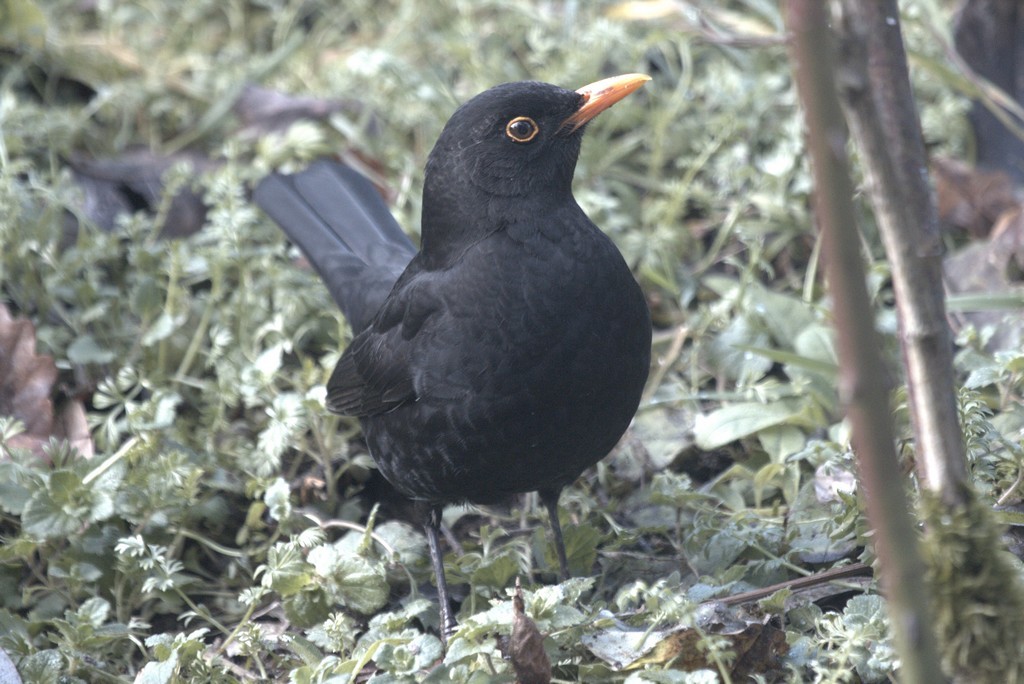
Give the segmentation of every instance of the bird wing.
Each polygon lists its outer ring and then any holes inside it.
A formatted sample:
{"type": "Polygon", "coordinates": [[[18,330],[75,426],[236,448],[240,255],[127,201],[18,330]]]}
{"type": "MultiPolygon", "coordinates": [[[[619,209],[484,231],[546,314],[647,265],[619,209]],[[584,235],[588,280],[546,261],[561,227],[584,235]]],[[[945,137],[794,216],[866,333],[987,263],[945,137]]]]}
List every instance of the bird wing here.
{"type": "Polygon", "coordinates": [[[368,330],[354,339],[339,361],[328,383],[326,403],[328,409],[333,413],[363,417],[387,412],[415,398],[411,375],[406,364],[395,362],[395,350],[382,341],[389,336],[376,334],[368,330]]]}
{"type": "Polygon", "coordinates": [[[355,337],[340,359],[327,385],[327,408],[334,413],[362,417],[387,412],[406,402],[416,400],[414,359],[416,355],[416,334],[429,319],[441,313],[443,305],[432,293],[432,277],[418,268],[415,257],[367,329],[355,337]]]}

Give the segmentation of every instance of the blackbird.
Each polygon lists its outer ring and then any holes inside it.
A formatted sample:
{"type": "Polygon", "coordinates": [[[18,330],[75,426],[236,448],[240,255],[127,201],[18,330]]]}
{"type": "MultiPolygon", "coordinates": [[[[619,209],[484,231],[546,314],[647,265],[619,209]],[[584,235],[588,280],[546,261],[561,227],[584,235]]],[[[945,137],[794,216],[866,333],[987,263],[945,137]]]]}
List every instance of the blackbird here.
{"type": "Polygon", "coordinates": [[[592,118],[648,81],[647,75],[631,74],[605,79],[574,91],[535,81],[498,85],[469,100],[452,115],[426,161],[420,251],[416,251],[370,183],[351,167],[323,160],[294,175],[272,174],[260,182],[253,197],[309,258],[356,333],[326,385],[329,411],[358,417],[373,460],[396,489],[420,504],[438,590],[443,638],[455,628],[438,540],[441,508],[450,502],[495,503],[521,492],[538,491],[549,515],[562,578],[569,574],[558,516],[560,491],[614,448],[636,412],[649,371],[652,323],[643,293],[613,242],[595,226],[574,199],[571,186],[585,126],[592,118]]]}

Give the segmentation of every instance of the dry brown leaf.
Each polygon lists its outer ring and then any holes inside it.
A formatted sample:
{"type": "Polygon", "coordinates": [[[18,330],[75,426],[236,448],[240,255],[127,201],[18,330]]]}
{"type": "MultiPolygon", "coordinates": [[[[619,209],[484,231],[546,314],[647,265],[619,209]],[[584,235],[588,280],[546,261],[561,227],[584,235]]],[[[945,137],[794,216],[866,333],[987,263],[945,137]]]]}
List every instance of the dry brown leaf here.
{"type": "Polygon", "coordinates": [[[932,171],[935,182],[939,219],[947,230],[966,230],[974,237],[984,237],[989,235],[1000,216],[1018,204],[1013,183],[1009,176],[1001,171],[988,171],[970,166],[961,161],[948,158],[937,157],[932,160],[932,171]]]}
{"type": "Polygon", "coordinates": [[[730,648],[737,656],[730,673],[734,681],[745,680],[749,675],[771,673],[779,669],[779,657],[789,651],[784,632],[772,623],[770,618],[743,618],[738,611],[719,603],[702,605],[695,625],[666,630],[636,630],[610,629],[600,634],[584,637],[584,644],[596,655],[617,670],[630,670],[652,665],[686,671],[718,668],[718,664],[709,659],[705,641],[708,636],[712,635],[726,639],[730,648]]]}
{"type": "Polygon", "coordinates": [[[708,654],[703,642],[708,634],[726,638],[730,648],[737,656],[729,673],[735,678],[744,678],[753,674],[762,674],[774,671],[779,667],[778,658],[788,651],[784,632],[772,624],[769,619],[757,621],[742,620],[722,605],[716,619],[697,628],[685,628],[671,633],[661,640],[650,653],[633,663],[632,668],[651,664],[666,665],[686,671],[692,671],[715,667],[715,663],[708,658],[708,654]]]}
{"type": "MultiPolygon", "coordinates": [[[[198,153],[184,152],[168,155],[158,154],[143,148],[128,149],[115,157],[95,159],[79,156],[69,160],[73,176],[81,191],[75,214],[69,216],[66,225],[69,240],[77,233],[77,215],[83,216],[102,229],[110,231],[115,229],[120,216],[140,210],[157,213],[163,203],[166,190],[165,176],[170,169],[179,164],[189,164],[196,176],[215,168],[217,163],[198,153]]],[[[207,209],[201,194],[187,185],[177,190],[166,210],[160,235],[165,238],[185,237],[199,231],[205,223],[207,209]]]]}
{"type": "Polygon", "coordinates": [[[57,421],[54,427],[54,435],[67,440],[79,453],[83,458],[92,458],[94,454],[94,445],[89,429],[84,404],[79,400],[75,399],[64,402],[57,415],[57,421]]]}
{"type": "Polygon", "coordinates": [[[346,110],[357,116],[365,110],[361,102],[354,100],[330,99],[290,94],[248,83],[243,89],[232,107],[232,111],[247,130],[251,137],[261,136],[274,131],[283,131],[297,121],[310,120],[326,120],[335,113],[346,110]]]}
{"type": "Polygon", "coordinates": [[[543,637],[534,622],[526,613],[519,580],[517,577],[515,592],[513,599],[513,623],[510,643],[511,661],[517,676],[517,684],[549,684],[552,677],[551,664],[543,645],[543,637]]]}
{"type": "MultiPolygon", "coordinates": [[[[1024,212],[1019,206],[1004,213],[997,222],[988,240],[971,244],[944,260],[944,278],[947,289],[952,294],[974,293],[979,294],[1003,294],[1020,293],[1024,289],[1021,275],[1024,270],[1024,212]]],[[[1024,319],[1017,313],[1010,313],[1005,310],[982,310],[957,313],[952,317],[956,328],[971,324],[979,329],[990,325],[995,327],[995,331],[986,347],[991,351],[1019,348],[1024,341],[1024,319]]]]}
{"type": "Polygon", "coordinates": [[[28,319],[14,319],[4,305],[0,303],[0,415],[13,417],[24,423],[25,431],[16,435],[7,442],[11,447],[28,449],[40,457],[45,457],[44,448],[52,437],[69,440],[84,457],[93,456],[93,444],[88,429],[84,408],[80,401],[73,400],[66,403],[56,418],[51,397],[57,376],[56,365],[51,357],[36,354],[36,336],[33,324],[28,319]]]}

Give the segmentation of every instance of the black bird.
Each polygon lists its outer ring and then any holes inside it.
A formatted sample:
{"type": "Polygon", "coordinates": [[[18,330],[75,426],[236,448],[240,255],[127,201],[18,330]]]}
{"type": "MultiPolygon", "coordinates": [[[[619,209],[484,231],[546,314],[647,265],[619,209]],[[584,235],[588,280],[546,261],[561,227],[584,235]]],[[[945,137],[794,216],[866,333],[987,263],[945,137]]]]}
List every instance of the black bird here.
{"type": "Polygon", "coordinates": [[[322,161],[293,176],[274,174],[261,181],[253,197],[311,260],[356,333],[329,380],[326,405],[331,412],[359,417],[371,455],[382,473],[399,491],[420,503],[439,593],[443,637],[454,629],[438,536],[441,509],[451,502],[495,503],[519,492],[537,491],[547,507],[563,579],[569,573],[556,506],[562,489],[613,449],[635,414],[649,370],[652,323],[643,293],[613,242],[594,225],[573,198],[571,186],[585,125],[596,115],[641,86],[650,77],[632,74],[606,79],[573,91],[536,81],[498,85],[466,102],[451,116],[430,155],[425,169],[420,252],[416,251],[369,182],[347,166],[322,161]]]}

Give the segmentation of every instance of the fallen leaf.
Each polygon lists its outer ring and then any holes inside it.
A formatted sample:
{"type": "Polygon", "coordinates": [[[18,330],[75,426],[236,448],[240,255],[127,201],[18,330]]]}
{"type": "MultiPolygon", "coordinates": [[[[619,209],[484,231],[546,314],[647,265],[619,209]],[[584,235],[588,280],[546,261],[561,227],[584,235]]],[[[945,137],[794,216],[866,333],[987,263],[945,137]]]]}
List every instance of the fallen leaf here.
{"type": "Polygon", "coordinates": [[[513,605],[513,618],[510,648],[512,665],[516,673],[518,684],[548,684],[552,677],[551,664],[543,645],[543,637],[534,622],[526,613],[519,579],[517,576],[513,605]]]}
{"type": "Polygon", "coordinates": [[[987,240],[973,243],[944,259],[944,281],[950,294],[963,296],[976,295],[979,300],[977,308],[953,312],[951,316],[955,330],[971,323],[979,330],[986,326],[993,326],[995,331],[986,344],[988,351],[1019,349],[1024,340],[1024,319],[1018,310],[986,306],[986,302],[998,296],[1011,295],[1020,296],[1024,291],[1021,274],[1024,269],[1024,213],[1019,206],[1006,212],[1000,217],[987,240]]]}
{"type": "Polygon", "coordinates": [[[936,156],[931,165],[935,186],[939,218],[946,230],[965,230],[973,237],[982,238],[990,234],[999,217],[1006,211],[1015,207],[1018,202],[1012,180],[1003,171],[988,171],[970,166],[958,160],[936,156]]]}
{"type": "Polygon", "coordinates": [[[788,651],[784,631],[775,626],[770,618],[743,619],[721,603],[701,605],[695,623],[668,630],[636,630],[619,627],[583,637],[583,643],[595,655],[617,670],[630,670],[652,665],[690,672],[705,669],[717,669],[718,664],[709,658],[705,644],[707,637],[714,636],[727,639],[730,650],[737,656],[730,670],[731,676],[737,681],[753,675],[774,672],[779,669],[778,658],[788,651]]]}
{"type": "MultiPolygon", "coordinates": [[[[82,195],[75,204],[75,215],[81,215],[104,230],[113,231],[120,215],[137,211],[155,213],[160,210],[165,190],[164,175],[177,164],[189,164],[197,176],[215,167],[216,163],[197,153],[186,152],[168,155],[158,154],[142,148],[135,148],[111,158],[92,159],[81,156],[68,161],[82,195]]],[[[198,232],[204,224],[207,210],[201,195],[187,185],[178,190],[168,205],[160,235],[164,238],[181,238],[198,232]]],[[[77,219],[70,215],[65,225],[70,238],[77,234],[77,219]]]]}
{"type": "Polygon", "coordinates": [[[93,456],[93,446],[82,404],[77,400],[68,400],[56,417],[51,397],[57,374],[56,365],[50,356],[36,354],[36,336],[33,324],[28,319],[14,319],[4,305],[0,303],[0,415],[14,417],[24,425],[25,430],[7,441],[9,447],[28,449],[41,458],[45,456],[45,448],[52,437],[69,440],[84,457],[93,456]]]}
{"type": "Polygon", "coordinates": [[[286,130],[293,123],[303,120],[323,120],[340,111],[348,111],[356,116],[364,110],[363,104],[357,100],[333,99],[294,95],[247,83],[231,109],[244,127],[254,134],[262,135],[269,132],[286,130]]]}

